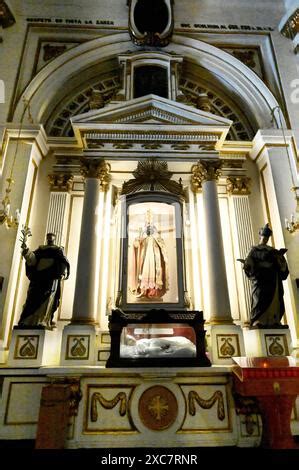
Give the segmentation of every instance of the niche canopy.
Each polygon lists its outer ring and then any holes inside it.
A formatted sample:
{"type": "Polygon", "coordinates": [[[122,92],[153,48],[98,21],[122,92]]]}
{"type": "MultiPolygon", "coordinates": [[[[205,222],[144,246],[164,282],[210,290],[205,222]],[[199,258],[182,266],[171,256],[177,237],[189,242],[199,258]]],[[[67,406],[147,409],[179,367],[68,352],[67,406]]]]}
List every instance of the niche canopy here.
{"type": "Polygon", "coordinates": [[[173,16],[173,0],[128,0],[129,12],[129,29],[132,40],[136,45],[147,45],[161,47],[168,45],[172,35],[174,23],[173,16]]]}

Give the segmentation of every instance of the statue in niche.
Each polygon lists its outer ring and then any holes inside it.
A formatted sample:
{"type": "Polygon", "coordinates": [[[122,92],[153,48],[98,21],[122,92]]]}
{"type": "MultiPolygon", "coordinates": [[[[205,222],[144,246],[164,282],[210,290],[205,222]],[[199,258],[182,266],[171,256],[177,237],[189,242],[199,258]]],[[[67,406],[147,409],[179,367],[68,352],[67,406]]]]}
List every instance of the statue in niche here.
{"type": "Polygon", "coordinates": [[[247,277],[250,279],[252,286],[252,292],[250,322],[251,327],[266,328],[277,327],[281,326],[280,322],[285,312],[283,296],[284,293],[282,281],[288,277],[289,272],[286,260],[284,256],[287,250],[283,249],[278,250],[273,248],[267,244],[272,232],[268,223],[259,231],[260,240],[259,244],[252,247],[248,255],[245,260],[240,260],[243,264],[243,268],[247,277]]]}
{"type": "Polygon", "coordinates": [[[168,261],[164,242],[157,228],[153,223],[153,215],[151,209],[146,212],[146,221],[144,227],[139,229],[139,236],[134,240],[133,247],[133,253],[132,268],[130,272],[129,286],[132,293],[136,298],[151,300],[161,299],[169,289],[168,261]]]}
{"type": "Polygon", "coordinates": [[[61,288],[61,279],[68,279],[70,272],[70,265],[63,252],[63,249],[55,244],[56,235],[53,233],[47,233],[46,238],[46,244],[38,247],[35,251],[31,251],[27,245],[27,239],[31,234],[29,227],[23,227],[21,240],[22,255],[26,262],[26,275],[30,281],[26,300],[21,315],[18,326],[23,327],[43,327],[47,329],[52,329],[56,326],[53,320],[54,314],[60,304],[61,288]]]}

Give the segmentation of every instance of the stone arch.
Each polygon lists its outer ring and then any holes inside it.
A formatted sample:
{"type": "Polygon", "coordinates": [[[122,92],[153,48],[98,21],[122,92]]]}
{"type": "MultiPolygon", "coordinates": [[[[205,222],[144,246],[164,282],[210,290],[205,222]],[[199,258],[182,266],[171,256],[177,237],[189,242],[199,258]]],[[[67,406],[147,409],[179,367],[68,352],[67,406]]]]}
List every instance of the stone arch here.
{"type": "MultiPolygon", "coordinates": [[[[45,124],[53,113],[59,103],[64,100],[65,87],[79,90],[82,83],[95,82],[100,70],[104,73],[109,70],[116,70],[118,66],[117,58],[119,54],[140,51],[138,47],[133,45],[128,34],[124,32],[110,35],[89,41],[67,51],[44,67],[30,83],[25,90],[19,101],[15,111],[14,119],[19,121],[22,111],[22,98],[29,100],[33,117],[39,123],[45,124]]],[[[239,102],[244,111],[247,121],[252,123],[252,129],[273,127],[271,110],[279,105],[277,100],[260,78],[256,74],[240,61],[226,52],[204,42],[179,35],[175,35],[169,45],[163,51],[182,55],[191,65],[194,75],[199,75],[204,82],[214,83],[218,88],[223,90],[232,101],[239,102]]]]}

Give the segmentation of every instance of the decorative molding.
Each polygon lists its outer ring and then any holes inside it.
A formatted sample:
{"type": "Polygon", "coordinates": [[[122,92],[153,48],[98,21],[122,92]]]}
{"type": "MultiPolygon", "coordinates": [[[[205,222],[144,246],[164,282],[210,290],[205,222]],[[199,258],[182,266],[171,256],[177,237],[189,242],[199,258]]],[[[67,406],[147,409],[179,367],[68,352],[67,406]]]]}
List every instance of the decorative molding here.
{"type": "Polygon", "coordinates": [[[73,182],[73,175],[69,174],[58,174],[54,173],[48,175],[48,179],[50,187],[50,191],[69,192],[71,191],[73,182]]]}
{"type": "Polygon", "coordinates": [[[67,338],[66,353],[65,360],[89,360],[90,342],[90,335],[68,335],[67,338]]]}
{"type": "Polygon", "coordinates": [[[118,142],[113,144],[113,148],[123,150],[131,149],[133,148],[133,144],[131,143],[122,142],[118,142]]]}
{"type": "Polygon", "coordinates": [[[244,397],[237,393],[233,393],[235,403],[236,415],[244,415],[244,421],[246,432],[248,436],[256,435],[260,435],[260,428],[258,418],[257,416],[260,412],[257,398],[253,397],[244,397]]]}
{"type": "Polygon", "coordinates": [[[100,191],[105,192],[108,190],[111,179],[110,171],[111,167],[109,163],[102,159],[91,159],[83,158],[81,161],[81,174],[86,178],[96,178],[100,180],[100,191]]]}
{"type": "Polygon", "coordinates": [[[299,31],[299,9],[298,7],[288,19],[284,26],[283,26],[281,30],[281,34],[290,39],[294,39],[297,33],[298,35],[299,31]]]}
{"type": "Polygon", "coordinates": [[[288,347],[286,335],[282,334],[265,334],[265,339],[267,354],[269,356],[285,356],[289,355],[289,349],[288,347]]]}
{"type": "Polygon", "coordinates": [[[209,181],[218,180],[221,174],[220,168],[222,167],[222,161],[218,160],[200,160],[197,164],[193,165],[191,169],[192,174],[191,177],[191,188],[194,193],[199,193],[202,189],[202,183],[205,181],[209,181]]]}
{"type": "Polygon", "coordinates": [[[180,100],[185,100],[188,104],[207,111],[208,107],[210,108],[210,112],[218,116],[227,118],[233,121],[227,139],[232,140],[247,140],[249,141],[253,139],[255,132],[250,126],[250,123],[245,123],[242,114],[242,110],[237,107],[232,107],[231,103],[225,101],[224,97],[219,95],[216,91],[199,81],[196,81],[187,75],[180,75],[179,89],[185,97],[180,100]]]}
{"type": "Polygon", "coordinates": [[[99,109],[103,108],[105,105],[105,100],[103,94],[100,90],[94,89],[93,89],[91,94],[89,104],[90,110],[99,109]]]}
{"type": "Polygon", "coordinates": [[[220,351],[221,357],[228,356],[226,357],[231,357],[235,355],[235,349],[232,343],[233,338],[229,337],[222,337],[221,340],[223,344],[220,347],[220,351]]]}
{"type": "Polygon", "coordinates": [[[139,400],[138,407],[138,413],[142,422],[148,429],[156,431],[161,431],[169,428],[176,420],[178,413],[178,404],[175,395],[167,388],[163,386],[157,385],[151,387],[144,391],[139,400]]]}
{"type": "Polygon", "coordinates": [[[168,143],[174,144],[182,142],[199,145],[204,143],[208,143],[211,145],[216,144],[219,139],[219,134],[213,133],[201,133],[197,131],[180,133],[179,131],[163,130],[163,128],[158,131],[149,130],[139,131],[137,129],[117,132],[115,130],[99,132],[99,131],[88,132],[84,134],[85,141],[88,148],[92,145],[97,144],[104,141],[104,142],[125,141],[131,143],[143,142],[168,143]]]}
{"type": "Polygon", "coordinates": [[[216,339],[217,351],[218,359],[225,359],[233,357],[239,357],[241,354],[239,338],[238,334],[216,334],[216,339]]]}
{"type": "Polygon", "coordinates": [[[128,406],[126,393],[120,391],[113,399],[109,400],[105,399],[101,393],[96,392],[92,394],[91,401],[90,416],[92,422],[96,422],[98,418],[97,404],[99,403],[104,409],[109,410],[113,409],[120,401],[119,414],[122,417],[126,415],[128,406]]]}
{"type": "MultiPolygon", "coordinates": [[[[52,136],[73,136],[73,130],[71,125],[70,118],[83,113],[87,112],[91,109],[99,109],[103,98],[104,106],[112,99],[118,99],[117,92],[120,88],[120,80],[119,75],[112,71],[110,76],[94,84],[82,89],[74,95],[70,97],[69,102],[61,109],[47,122],[46,127],[47,133],[52,136]],[[98,103],[93,103],[92,95],[94,90],[98,96],[98,103]]],[[[185,103],[206,111],[208,110],[215,115],[227,118],[233,121],[227,138],[234,140],[252,140],[255,133],[253,129],[250,128],[250,124],[245,123],[241,114],[241,110],[227,102],[217,92],[209,89],[201,83],[190,79],[182,74],[179,85],[182,95],[186,95],[183,100],[185,103]]],[[[155,119],[175,124],[193,124],[187,118],[174,115],[168,111],[150,107],[139,112],[133,112],[128,116],[121,116],[113,122],[117,124],[125,123],[150,119],[155,119]]],[[[182,98],[177,100],[182,102],[182,98]]]]}
{"type": "Polygon", "coordinates": [[[30,360],[37,359],[38,355],[39,341],[39,336],[37,335],[18,335],[15,348],[14,355],[14,359],[28,359],[30,360]]]}
{"type": "Polygon", "coordinates": [[[228,177],[226,180],[226,185],[227,191],[229,195],[250,195],[251,178],[243,176],[239,176],[241,177],[228,177]]]}
{"type": "Polygon", "coordinates": [[[146,144],[141,144],[141,147],[148,150],[154,150],[162,148],[162,145],[158,143],[144,143],[146,144]]]}
{"type": "Polygon", "coordinates": [[[123,183],[121,194],[130,194],[139,191],[148,191],[146,190],[155,191],[165,191],[176,195],[183,196],[184,193],[181,181],[179,183],[170,179],[173,174],[169,172],[167,162],[153,159],[138,162],[137,169],[132,173],[135,178],[123,183]]]}
{"type": "Polygon", "coordinates": [[[140,112],[133,113],[127,116],[121,117],[115,120],[115,123],[128,123],[136,121],[141,122],[139,121],[146,120],[156,118],[160,120],[164,121],[168,123],[181,124],[192,124],[193,121],[179,116],[164,110],[162,110],[151,105],[148,109],[143,110],[140,112]]]}
{"type": "Polygon", "coordinates": [[[261,54],[260,47],[256,46],[245,46],[243,47],[238,45],[224,46],[224,45],[220,48],[239,60],[245,65],[253,71],[266,83],[263,65],[263,62],[261,54]]]}
{"type": "Polygon", "coordinates": [[[92,102],[95,101],[95,94],[98,95],[99,100],[103,99],[105,103],[108,103],[120,88],[120,82],[119,75],[113,71],[110,76],[84,88],[72,95],[66,105],[55,114],[46,124],[46,130],[49,135],[58,137],[61,136],[73,136],[73,130],[71,124],[70,117],[87,112],[91,109],[98,109],[91,106],[93,106],[92,102]]]}
{"type": "Polygon", "coordinates": [[[52,60],[59,56],[67,50],[67,48],[65,44],[58,45],[44,44],[43,47],[43,52],[44,50],[43,57],[43,61],[47,62],[48,61],[52,60]]]}
{"type": "Polygon", "coordinates": [[[201,172],[198,166],[198,164],[196,164],[192,166],[191,171],[192,172],[191,179],[191,188],[194,193],[200,193],[202,190],[202,177],[201,172]]]}
{"type": "Polygon", "coordinates": [[[191,416],[195,416],[196,412],[195,403],[197,403],[201,408],[205,409],[209,409],[213,407],[213,406],[217,401],[217,416],[219,420],[223,421],[225,417],[224,400],[222,391],[218,390],[215,392],[211,398],[206,400],[200,397],[196,391],[192,390],[188,394],[188,411],[191,416]]]}

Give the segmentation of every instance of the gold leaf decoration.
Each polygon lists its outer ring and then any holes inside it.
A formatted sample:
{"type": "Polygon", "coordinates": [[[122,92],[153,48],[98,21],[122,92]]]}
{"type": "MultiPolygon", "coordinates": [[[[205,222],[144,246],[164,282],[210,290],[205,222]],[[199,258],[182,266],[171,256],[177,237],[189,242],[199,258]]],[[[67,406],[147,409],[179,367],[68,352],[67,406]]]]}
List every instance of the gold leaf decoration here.
{"type": "Polygon", "coordinates": [[[190,416],[195,416],[196,410],[195,403],[197,403],[200,407],[204,409],[208,409],[212,408],[217,401],[217,416],[219,420],[224,421],[225,416],[223,393],[219,390],[213,394],[211,398],[206,400],[200,397],[196,391],[190,391],[188,394],[188,407],[190,416]]]}
{"type": "Polygon", "coordinates": [[[172,173],[168,171],[167,162],[154,159],[147,159],[149,160],[139,161],[136,169],[133,173],[134,178],[124,183],[123,185],[121,194],[128,194],[140,191],[164,191],[178,195],[183,196],[183,188],[181,182],[171,181],[172,173]]]}
{"type": "Polygon", "coordinates": [[[97,404],[99,403],[103,408],[108,410],[113,409],[120,401],[119,415],[124,416],[127,411],[127,398],[125,392],[119,392],[112,400],[108,400],[104,398],[102,394],[98,392],[92,393],[91,404],[91,421],[96,422],[98,418],[97,404]]]}

